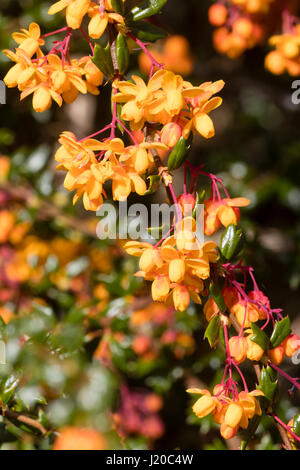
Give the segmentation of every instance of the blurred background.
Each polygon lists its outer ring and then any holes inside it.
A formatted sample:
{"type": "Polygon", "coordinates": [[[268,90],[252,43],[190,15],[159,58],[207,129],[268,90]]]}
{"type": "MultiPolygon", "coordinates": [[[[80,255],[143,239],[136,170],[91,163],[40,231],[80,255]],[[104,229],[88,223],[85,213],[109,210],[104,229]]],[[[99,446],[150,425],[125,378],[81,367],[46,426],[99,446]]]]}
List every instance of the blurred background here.
{"type": "MultiPolygon", "coordinates": [[[[20,102],[17,89],[7,90],[7,104],[0,106],[0,222],[1,232],[0,314],[3,320],[1,333],[7,344],[8,365],[1,367],[2,393],[1,400],[21,412],[27,410],[36,415],[45,427],[56,428],[81,425],[95,427],[107,436],[111,448],[124,445],[122,436],[126,436],[128,448],[226,448],[237,444],[223,442],[211,421],[194,419],[188,410],[190,402],[184,391],[187,384],[211,384],[217,382],[223,351],[212,353],[202,339],[205,322],[193,306],[184,314],[175,314],[162,306],[149,304],[148,292],[140,281],[134,278],[135,262],[123,256],[121,245],[101,242],[96,238],[96,219],[94,214],[84,211],[80,201],[74,209],[71,195],[63,189],[63,177],[55,168],[54,154],[59,133],[65,130],[73,131],[79,139],[96,131],[110,121],[110,87],[103,86],[99,97],[81,95],[75,103],[38,114],[32,110],[30,98],[20,102]],[[111,430],[111,419],[119,433],[111,430]],[[34,338],[29,345],[25,340],[27,336],[34,338]],[[108,365],[114,363],[118,374],[108,365]]],[[[231,196],[243,196],[251,199],[251,205],[242,211],[241,224],[247,235],[246,262],[254,266],[260,287],[271,300],[273,308],[281,308],[292,317],[295,333],[300,333],[299,307],[300,267],[300,138],[299,129],[300,107],[291,102],[293,78],[286,75],[277,78],[264,70],[264,58],[269,46],[256,47],[234,61],[218,54],[212,46],[212,29],[207,18],[210,0],[169,0],[157,21],[173,36],[172,59],[168,55],[164,41],[155,46],[158,56],[170,61],[168,66],[195,84],[222,78],[227,84],[222,92],[223,105],[213,113],[217,136],[211,140],[197,138],[190,158],[191,163],[205,164],[205,169],[222,177],[231,196]]],[[[43,0],[1,0],[0,23],[0,49],[15,48],[10,34],[36,21],[45,33],[63,26],[63,17],[46,15],[50,2],[43,0]]],[[[55,435],[40,436],[7,424],[0,422],[0,440],[5,448],[51,448],[55,435]]],[[[258,437],[253,444],[257,448],[277,448],[280,441],[267,418],[260,427],[258,437]]],[[[299,409],[299,397],[294,397],[290,406],[285,383],[279,416],[288,421],[299,409]]],[[[132,59],[130,72],[147,76],[147,60],[137,52],[132,59]]],[[[74,44],[72,54],[89,53],[86,44],[79,38],[74,44]]],[[[9,67],[8,58],[0,54],[0,74],[3,79],[9,67]]],[[[179,170],[175,176],[178,194],[182,191],[182,175],[179,170]]],[[[285,366],[293,375],[298,367],[289,362],[285,366]]],[[[163,192],[153,197],[163,199],[163,192]]]]}

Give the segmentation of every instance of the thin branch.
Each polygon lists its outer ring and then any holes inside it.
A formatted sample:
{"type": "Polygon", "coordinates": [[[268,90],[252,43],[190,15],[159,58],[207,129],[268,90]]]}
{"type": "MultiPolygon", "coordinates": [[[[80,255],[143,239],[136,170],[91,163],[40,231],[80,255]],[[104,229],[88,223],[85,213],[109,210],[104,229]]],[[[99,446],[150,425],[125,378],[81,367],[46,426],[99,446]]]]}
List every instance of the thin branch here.
{"type": "Polygon", "coordinates": [[[46,435],[47,434],[47,430],[45,429],[43,425],[34,419],[20,413],[19,413],[0,407],[0,413],[9,420],[24,424],[39,431],[42,435],[46,435]]]}

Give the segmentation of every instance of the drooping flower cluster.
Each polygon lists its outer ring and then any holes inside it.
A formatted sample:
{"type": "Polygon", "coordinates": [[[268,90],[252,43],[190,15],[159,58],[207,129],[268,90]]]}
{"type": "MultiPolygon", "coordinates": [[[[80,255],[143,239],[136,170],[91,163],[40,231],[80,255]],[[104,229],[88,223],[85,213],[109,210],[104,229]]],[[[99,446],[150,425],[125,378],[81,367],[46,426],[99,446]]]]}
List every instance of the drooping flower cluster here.
{"type": "Polygon", "coordinates": [[[293,2],[280,2],[276,0],[230,0],[226,2],[217,2],[212,5],[209,10],[209,20],[211,24],[217,28],[214,32],[213,38],[214,46],[219,53],[225,54],[234,59],[242,55],[244,51],[264,42],[269,38],[269,45],[275,47],[275,50],[268,53],[265,59],[265,66],[267,70],[276,75],[280,75],[286,72],[293,76],[298,76],[300,72],[299,31],[299,18],[293,15],[297,14],[297,10],[293,2]]]}
{"type": "Polygon", "coordinates": [[[170,71],[160,70],[153,75],[147,85],[139,76],[132,76],[134,83],[120,81],[115,83],[116,87],[119,91],[113,98],[114,102],[123,103],[121,115],[122,119],[130,123],[131,129],[136,131],[142,129],[145,123],[148,122],[166,125],[175,121],[182,129],[182,134],[186,139],[192,131],[196,131],[205,138],[213,137],[215,132],[213,123],[209,115],[210,112],[220,106],[222,102],[222,98],[212,96],[222,90],[224,83],[222,80],[215,82],[204,83],[198,87],[194,87],[191,83],[184,81],[182,77],[170,71]]]}
{"type": "Polygon", "coordinates": [[[204,280],[209,278],[210,274],[210,263],[216,262],[217,257],[216,244],[212,242],[208,242],[201,245],[196,237],[195,230],[195,220],[191,218],[186,218],[177,223],[174,234],[164,240],[160,246],[154,246],[147,242],[141,243],[132,241],[128,242],[125,246],[127,253],[140,258],[139,264],[140,270],[136,275],[141,276],[146,280],[152,281],[152,298],[156,301],[173,303],[176,310],[183,311],[187,309],[191,299],[197,303],[201,303],[200,295],[204,289],[204,280]]]}
{"type": "Polygon", "coordinates": [[[278,35],[272,36],[269,41],[270,45],[275,47],[275,50],[270,52],[265,59],[265,67],[271,72],[276,75],[280,75],[287,71],[292,76],[296,76],[300,75],[300,25],[298,24],[288,32],[278,35]]]}
{"type": "Polygon", "coordinates": [[[208,390],[204,389],[192,388],[187,390],[188,393],[202,395],[193,406],[193,410],[197,417],[202,418],[211,414],[215,422],[220,425],[220,430],[221,434],[224,439],[230,439],[235,436],[240,428],[247,429],[250,420],[256,415],[260,416],[262,412],[260,405],[256,397],[264,394],[259,390],[255,390],[249,393],[248,391],[236,392],[234,397],[231,396],[225,384],[217,384],[214,388],[212,395],[208,390]]]}
{"type": "Polygon", "coordinates": [[[194,87],[172,72],[161,70],[154,74],[147,85],[140,77],[133,76],[134,83],[115,80],[114,85],[120,92],[113,95],[114,111],[112,124],[95,134],[96,135],[111,129],[111,138],[101,141],[89,138],[78,141],[74,135],[68,132],[62,134],[59,141],[61,145],[57,152],[55,157],[59,164],[58,168],[68,171],[64,184],[66,189],[76,192],[74,203],[82,196],[85,209],[95,211],[102,205],[104,192],[103,186],[108,180],[112,181],[113,200],[124,201],[132,191],[142,196],[146,191],[147,187],[143,177],[153,164],[151,149],[169,151],[182,135],[187,138],[191,131],[197,131],[203,136],[207,138],[214,136],[214,125],[208,113],[221,104],[221,98],[210,98],[224,86],[223,82],[208,83],[194,87]],[[146,122],[155,123],[159,126],[163,125],[160,140],[138,143],[133,135],[125,128],[133,144],[126,147],[122,139],[114,137],[116,124],[124,125],[117,115],[116,103],[122,103],[121,119],[130,123],[131,129],[135,131],[143,128],[146,122]],[[176,133],[174,141],[172,130],[166,138],[166,126],[174,125],[173,120],[180,122],[176,126],[180,128],[178,139],[176,133]]]}
{"type": "Polygon", "coordinates": [[[13,37],[19,45],[15,52],[8,50],[3,51],[15,64],[9,71],[4,79],[5,84],[10,88],[17,87],[21,92],[21,100],[32,94],[33,94],[33,107],[36,112],[43,112],[50,109],[53,99],[60,107],[64,101],[69,104],[77,99],[79,93],[85,94],[89,92],[95,95],[99,94],[99,87],[103,81],[103,74],[94,64],[88,56],[77,59],[70,60],[68,49],[70,37],[70,33],[68,33],[65,39],[60,43],[56,44],[48,54],[44,55],[40,47],[44,45],[44,40],[41,36],[40,28],[36,23],[32,23],[28,31],[24,29],[21,33],[14,33],[13,37]],[[61,58],[56,54],[59,50],[61,54],[61,58]]]}

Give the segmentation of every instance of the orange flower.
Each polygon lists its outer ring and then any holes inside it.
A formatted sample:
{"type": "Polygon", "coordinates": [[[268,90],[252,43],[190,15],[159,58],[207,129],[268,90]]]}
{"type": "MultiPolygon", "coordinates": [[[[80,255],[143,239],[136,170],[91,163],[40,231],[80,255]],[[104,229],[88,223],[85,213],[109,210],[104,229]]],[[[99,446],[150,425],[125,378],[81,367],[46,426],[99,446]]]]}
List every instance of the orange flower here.
{"type": "Polygon", "coordinates": [[[91,19],[88,28],[89,32],[89,36],[94,39],[99,39],[103,34],[107,27],[108,23],[116,23],[124,25],[124,18],[119,14],[114,12],[110,1],[105,0],[105,9],[102,11],[98,4],[93,3],[95,2],[91,2],[91,5],[88,11],[88,13],[91,19]],[[113,11],[106,11],[111,10],[113,11]]]}
{"type": "Polygon", "coordinates": [[[48,15],[53,15],[65,9],[66,9],[66,20],[69,27],[73,29],[79,29],[81,25],[83,18],[88,11],[91,4],[91,0],[60,0],[52,5],[48,11],[48,15]]]}
{"type": "Polygon", "coordinates": [[[247,429],[249,420],[255,415],[261,415],[262,413],[259,403],[255,397],[258,396],[263,396],[263,392],[256,390],[249,393],[244,391],[240,392],[237,398],[233,400],[229,396],[225,391],[224,386],[219,383],[213,390],[214,396],[208,390],[195,388],[187,389],[188,393],[203,395],[197,400],[193,407],[193,410],[197,417],[202,418],[210,414],[211,414],[215,422],[221,425],[220,431],[223,438],[230,439],[235,436],[239,428],[247,429]]]}
{"type": "Polygon", "coordinates": [[[238,208],[247,206],[251,203],[248,199],[242,197],[233,199],[227,198],[223,199],[214,201],[211,199],[205,200],[205,234],[209,236],[213,235],[222,225],[226,227],[231,224],[237,225],[240,215],[238,208]]]}
{"type": "Polygon", "coordinates": [[[234,336],[229,339],[229,347],[230,355],[234,358],[237,363],[241,363],[242,362],[246,359],[247,355],[247,338],[243,337],[234,336]]]}
{"type": "Polygon", "coordinates": [[[210,272],[210,262],[215,262],[217,257],[216,246],[213,242],[207,242],[201,246],[197,240],[193,230],[195,222],[193,218],[187,218],[177,224],[175,234],[165,239],[160,247],[154,247],[148,243],[142,243],[131,241],[124,246],[128,254],[135,256],[140,257],[140,270],[136,275],[144,277],[147,280],[152,281],[152,294],[153,300],[163,302],[167,301],[174,304],[176,310],[183,311],[187,308],[191,299],[197,303],[202,303],[199,295],[204,289],[203,279],[208,279],[210,272]]]}
{"type": "Polygon", "coordinates": [[[22,28],[21,32],[17,32],[12,34],[13,39],[19,44],[19,48],[27,53],[30,58],[35,54],[39,57],[43,56],[40,46],[44,45],[45,43],[41,36],[40,26],[36,23],[31,23],[28,30],[22,28]]]}

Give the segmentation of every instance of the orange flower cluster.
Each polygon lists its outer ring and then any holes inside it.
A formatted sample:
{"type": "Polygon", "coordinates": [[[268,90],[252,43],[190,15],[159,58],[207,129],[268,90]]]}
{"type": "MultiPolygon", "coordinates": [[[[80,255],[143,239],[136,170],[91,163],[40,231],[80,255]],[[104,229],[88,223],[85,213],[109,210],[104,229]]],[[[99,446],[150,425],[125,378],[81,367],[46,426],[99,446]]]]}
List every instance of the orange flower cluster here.
{"type": "Polygon", "coordinates": [[[243,207],[247,206],[251,203],[248,199],[240,197],[232,199],[228,198],[217,200],[209,199],[204,202],[205,208],[204,216],[205,226],[204,230],[206,235],[209,236],[213,235],[221,226],[227,227],[231,224],[237,225],[240,217],[239,207],[243,207]]]}
{"type": "MultiPolygon", "coordinates": [[[[268,298],[260,291],[251,291],[247,296],[248,300],[242,298],[235,287],[226,287],[222,292],[225,303],[231,314],[234,315],[238,323],[246,328],[250,327],[251,322],[255,323],[256,321],[267,319],[267,310],[270,309],[270,303],[268,298]]],[[[208,321],[216,315],[221,313],[215,301],[211,298],[209,298],[204,307],[204,313],[208,321]]]]}
{"type": "Polygon", "coordinates": [[[290,32],[285,34],[272,36],[269,41],[271,46],[275,46],[275,50],[270,52],[265,59],[265,68],[275,75],[280,75],[287,71],[292,76],[296,76],[300,75],[300,25],[296,25],[290,32]]]}
{"type": "Polygon", "coordinates": [[[178,311],[184,311],[189,306],[190,298],[197,303],[201,303],[200,293],[204,290],[203,280],[207,279],[210,274],[210,263],[216,262],[217,258],[216,244],[212,242],[207,242],[201,245],[197,239],[195,233],[195,220],[192,218],[186,218],[177,223],[174,235],[167,238],[162,242],[161,246],[154,246],[149,243],[130,241],[125,245],[125,249],[129,254],[140,258],[139,264],[140,270],[136,275],[142,277],[146,280],[152,281],[152,294],[153,300],[173,304],[178,311]]]}
{"type": "Polygon", "coordinates": [[[271,0],[259,1],[261,0],[232,0],[227,7],[223,4],[217,3],[211,6],[209,10],[209,20],[211,24],[217,27],[213,35],[213,40],[214,46],[219,53],[228,55],[232,59],[236,58],[242,55],[245,50],[253,47],[261,42],[264,38],[265,34],[264,15],[269,11],[271,0]]]}
{"type": "Polygon", "coordinates": [[[89,92],[95,95],[99,94],[99,87],[103,81],[103,73],[92,63],[90,56],[83,57],[79,60],[75,59],[66,61],[58,57],[54,51],[45,56],[39,47],[45,45],[38,24],[32,22],[28,31],[23,29],[21,33],[14,33],[13,37],[19,45],[15,52],[8,50],[3,51],[15,64],[9,71],[4,79],[5,84],[10,88],[17,87],[21,92],[21,100],[32,94],[33,94],[32,106],[36,112],[43,112],[50,109],[53,99],[60,107],[64,101],[69,104],[77,99],[79,93],[85,94],[89,92]]]}
{"type": "Polygon", "coordinates": [[[228,55],[232,59],[236,58],[242,55],[245,50],[260,44],[269,37],[269,44],[276,49],[267,54],[265,61],[265,68],[272,73],[276,75],[280,75],[286,72],[292,76],[298,76],[300,73],[300,19],[293,15],[295,11],[295,7],[292,2],[281,3],[275,0],[229,0],[226,2],[217,2],[210,7],[208,14],[210,23],[217,28],[214,32],[213,36],[213,40],[215,48],[219,53],[228,55]],[[281,30],[277,26],[281,24],[281,30]]]}
{"type": "Polygon", "coordinates": [[[90,18],[89,25],[89,34],[91,38],[98,39],[103,35],[109,23],[114,23],[124,25],[124,20],[122,16],[114,11],[111,0],[100,0],[100,2],[94,2],[90,0],[60,0],[51,6],[48,12],[51,16],[65,9],[66,21],[69,27],[73,29],[80,29],[83,19],[87,14],[90,18]]]}
{"type": "Polygon", "coordinates": [[[115,85],[119,92],[113,96],[113,101],[122,104],[121,116],[123,120],[129,122],[131,129],[135,131],[143,128],[145,122],[150,122],[165,125],[174,121],[181,127],[183,136],[187,138],[191,131],[196,131],[202,136],[206,138],[213,137],[215,133],[214,126],[209,114],[213,110],[220,106],[222,102],[222,98],[212,96],[217,93],[223,88],[224,84],[222,80],[212,83],[213,82],[204,83],[198,87],[194,87],[191,83],[184,81],[182,77],[170,71],[160,70],[153,75],[147,84],[138,76],[132,76],[134,83],[122,81],[116,81],[115,85]]]}
{"type": "Polygon", "coordinates": [[[126,200],[130,193],[134,191],[138,194],[143,195],[147,189],[145,181],[141,176],[146,172],[153,160],[148,150],[152,148],[168,150],[168,147],[158,142],[148,143],[144,142],[140,144],[126,147],[121,139],[117,138],[109,139],[103,142],[93,139],[85,139],[81,141],[77,140],[75,135],[69,132],[64,132],[59,139],[61,146],[56,153],[55,158],[59,163],[58,168],[68,171],[64,184],[65,188],[71,191],[77,190],[73,200],[75,204],[82,196],[84,206],[86,210],[96,211],[103,203],[103,186],[106,181],[112,180],[112,190],[114,200],[122,201],[126,200]],[[102,152],[102,158],[98,162],[95,152],[102,152]]]}
{"type": "Polygon", "coordinates": [[[204,389],[192,388],[187,390],[187,393],[203,395],[196,402],[193,407],[194,412],[198,418],[202,418],[212,414],[213,420],[218,424],[220,424],[220,433],[224,439],[230,439],[235,436],[239,428],[247,429],[250,420],[255,415],[261,416],[262,412],[259,402],[255,397],[265,395],[259,390],[255,390],[251,392],[242,391],[233,399],[231,398],[222,384],[218,384],[214,388],[212,395],[208,390],[204,389]]]}

